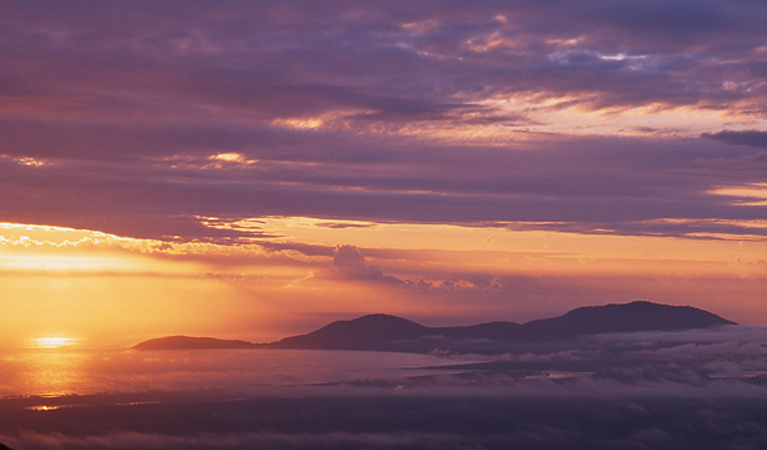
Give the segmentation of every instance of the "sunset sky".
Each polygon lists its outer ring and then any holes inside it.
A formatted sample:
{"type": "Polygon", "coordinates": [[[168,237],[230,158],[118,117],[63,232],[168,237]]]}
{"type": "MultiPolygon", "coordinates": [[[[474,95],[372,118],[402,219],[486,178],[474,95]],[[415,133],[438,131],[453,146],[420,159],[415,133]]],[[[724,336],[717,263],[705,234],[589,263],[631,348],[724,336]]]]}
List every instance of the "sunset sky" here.
{"type": "Polygon", "coordinates": [[[116,2],[4,2],[0,8],[0,295],[1,339],[22,344],[46,335],[126,345],[157,335],[194,334],[265,341],[309,331],[328,322],[376,312],[395,314],[432,326],[498,320],[524,321],[561,314],[577,306],[644,300],[703,308],[741,323],[767,326],[767,7],[762,2],[722,0],[557,2],[524,0],[496,2],[390,1],[371,6],[359,1],[306,2],[148,1],[116,2]]]}

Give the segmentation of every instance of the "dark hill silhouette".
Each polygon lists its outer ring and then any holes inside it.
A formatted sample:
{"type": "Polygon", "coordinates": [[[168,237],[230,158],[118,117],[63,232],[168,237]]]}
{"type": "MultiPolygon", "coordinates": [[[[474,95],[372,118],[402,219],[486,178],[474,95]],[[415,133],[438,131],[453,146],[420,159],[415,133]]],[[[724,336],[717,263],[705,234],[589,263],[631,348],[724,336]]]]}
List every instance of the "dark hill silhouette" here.
{"type": "Polygon", "coordinates": [[[260,347],[262,345],[240,340],[228,340],[206,337],[170,336],[143,341],[131,348],[138,350],[174,350],[197,349],[243,349],[260,347]]]}
{"type": "Polygon", "coordinates": [[[578,335],[659,330],[676,330],[705,328],[716,325],[731,325],[735,323],[703,310],[688,306],[674,306],[642,301],[637,301],[627,304],[612,304],[577,308],[559,317],[532,321],[524,325],[520,337],[524,340],[554,340],[578,335]]]}
{"type": "Polygon", "coordinates": [[[626,304],[612,304],[578,308],[558,317],[532,321],[522,325],[511,322],[494,322],[468,326],[444,327],[426,327],[403,318],[382,314],[367,315],[353,320],[336,321],[308,334],[289,337],[267,344],[255,344],[243,341],[227,341],[210,338],[194,338],[178,336],[150,340],[137,345],[134,349],[147,350],[206,348],[256,348],[398,351],[407,352],[426,352],[433,349],[438,341],[440,348],[465,351],[472,350],[481,350],[488,344],[550,342],[592,334],[665,330],[684,330],[736,324],[711,313],[691,306],[673,306],[640,301],[626,304]]]}
{"type": "Polygon", "coordinates": [[[331,349],[350,349],[383,350],[390,349],[392,345],[396,346],[398,341],[409,340],[415,340],[429,334],[430,329],[414,322],[399,317],[382,314],[373,314],[350,320],[334,322],[309,334],[285,338],[269,345],[276,348],[331,349]]]}
{"type": "Polygon", "coordinates": [[[590,334],[661,330],[677,330],[701,328],[734,323],[706,311],[688,306],[680,307],[641,301],[631,303],[577,308],[560,317],[533,321],[522,325],[511,322],[496,322],[467,326],[429,328],[398,317],[378,314],[347,321],[334,322],[312,333],[287,338],[268,345],[274,348],[414,351],[427,351],[433,349],[435,340],[480,340],[514,342],[548,342],[590,334]]]}

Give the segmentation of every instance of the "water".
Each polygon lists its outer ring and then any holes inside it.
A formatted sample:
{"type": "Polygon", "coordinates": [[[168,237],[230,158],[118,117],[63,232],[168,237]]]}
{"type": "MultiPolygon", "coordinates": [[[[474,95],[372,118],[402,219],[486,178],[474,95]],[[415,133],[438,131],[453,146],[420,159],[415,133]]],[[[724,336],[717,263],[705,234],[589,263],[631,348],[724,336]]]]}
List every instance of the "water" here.
{"type": "Polygon", "coordinates": [[[679,333],[661,332],[598,336],[548,345],[529,346],[509,354],[441,357],[429,355],[371,352],[275,350],[215,350],[146,352],[81,348],[79,342],[62,336],[39,337],[24,349],[0,350],[0,442],[18,450],[162,448],[174,450],[360,448],[413,450],[423,448],[672,448],[676,449],[767,448],[767,330],[740,327],[679,333]]]}
{"type": "Polygon", "coordinates": [[[242,392],[266,386],[306,385],[404,377],[427,373],[430,371],[416,368],[445,364],[444,359],[428,355],[375,352],[253,349],[249,350],[205,350],[142,352],[131,350],[80,349],[70,347],[56,348],[41,348],[0,350],[0,397],[17,397],[30,396],[55,397],[117,392],[180,391],[207,389],[233,390],[242,392]]]}

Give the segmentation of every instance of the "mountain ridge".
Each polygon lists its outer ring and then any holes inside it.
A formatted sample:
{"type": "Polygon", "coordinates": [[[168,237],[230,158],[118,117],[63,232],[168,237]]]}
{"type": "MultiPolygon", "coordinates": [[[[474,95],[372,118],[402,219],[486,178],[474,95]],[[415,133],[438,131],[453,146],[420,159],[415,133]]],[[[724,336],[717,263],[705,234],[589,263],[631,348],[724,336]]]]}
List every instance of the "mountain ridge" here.
{"type": "Polygon", "coordinates": [[[533,343],[550,342],[595,334],[623,332],[684,330],[736,324],[710,312],[690,306],[675,306],[643,301],[629,303],[579,307],[557,317],[534,320],[523,324],[501,321],[464,326],[442,327],[428,327],[400,317],[384,314],[371,314],[348,320],[338,320],[306,334],[292,336],[268,343],[251,343],[246,341],[174,336],[149,340],[131,348],[139,350],[179,350],[183,349],[246,348],[303,349],[383,351],[392,351],[421,353],[433,350],[436,346],[468,351],[477,349],[488,343],[533,343]]]}
{"type": "Polygon", "coordinates": [[[199,349],[244,349],[257,348],[263,345],[242,340],[230,340],[208,337],[193,337],[181,335],[177,335],[151,339],[144,341],[130,348],[137,350],[161,350],[172,349],[176,350],[199,349]]]}

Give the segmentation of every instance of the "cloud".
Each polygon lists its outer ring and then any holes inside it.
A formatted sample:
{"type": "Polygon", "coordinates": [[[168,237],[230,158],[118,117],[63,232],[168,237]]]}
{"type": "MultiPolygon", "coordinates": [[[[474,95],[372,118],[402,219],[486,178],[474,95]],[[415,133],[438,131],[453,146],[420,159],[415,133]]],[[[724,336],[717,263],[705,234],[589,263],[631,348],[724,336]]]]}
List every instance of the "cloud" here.
{"type": "Polygon", "coordinates": [[[379,267],[368,263],[360,250],[356,247],[352,245],[338,245],[333,252],[333,260],[330,267],[323,268],[316,272],[314,276],[318,278],[380,282],[393,283],[402,283],[402,281],[392,276],[384,275],[379,267]]]}
{"type": "Polygon", "coordinates": [[[767,148],[767,132],[753,130],[747,131],[730,131],[726,130],[715,133],[705,133],[701,135],[701,137],[729,144],[742,145],[759,148],[767,148]]]}
{"type": "MultiPolygon", "coordinates": [[[[8,65],[12,74],[19,73],[30,54],[41,55],[43,65],[58,51],[67,58],[58,60],[58,80],[40,74],[30,84],[53,87],[53,92],[82,92],[88,81],[106,86],[110,79],[120,85],[180,105],[211,103],[223,107],[247,109],[260,117],[302,117],[330,111],[350,111],[352,120],[383,119],[396,122],[423,119],[451,120],[453,109],[473,111],[474,100],[484,89],[493,92],[593,92],[613,98],[610,104],[666,98],[668,102],[689,103],[708,97],[720,99],[714,81],[721,72],[752,61],[729,58],[729,65],[710,60],[709,55],[754,51],[762,31],[763,9],[747,2],[650,2],[639,5],[623,1],[551,6],[522,2],[512,5],[489,3],[473,8],[452,4],[445,15],[445,6],[431,3],[404,5],[396,13],[370,5],[322,5],[311,15],[299,4],[286,4],[276,8],[256,4],[232,14],[224,5],[196,4],[188,9],[200,13],[178,15],[166,8],[106,5],[75,17],[83,8],[71,9],[8,7],[7,21],[15,38],[8,65]],[[552,61],[553,41],[570,43],[580,58],[552,61]],[[599,55],[647,56],[648,66],[632,65],[630,59],[600,59],[599,55]],[[682,70],[699,82],[686,84],[665,76],[682,70]],[[248,60],[259,60],[257,69],[250,68],[248,60]],[[486,46],[470,45],[466,42],[485,42],[486,46]],[[131,27],[121,18],[130,17],[131,27]]],[[[86,97],[93,104],[109,104],[108,100],[128,98],[112,89],[86,97]]]]}
{"type": "MultiPolygon", "coordinates": [[[[764,209],[732,205],[708,192],[733,180],[760,181],[759,172],[745,168],[754,152],[730,147],[733,142],[763,148],[760,131],[726,131],[708,134],[697,125],[669,123],[664,118],[705,117],[726,111],[736,124],[758,121],[766,93],[762,86],[765,9],[753,2],[600,2],[551,5],[525,1],[476,5],[401,4],[394,10],[373,5],[325,4],[308,10],[300,2],[237,8],[194,2],[179,12],[172,7],[106,4],[93,9],[77,2],[70,8],[12,5],[4,8],[0,95],[7,106],[0,117],[0,132],[4,136],[0,167],[4,220],[95,229],[130,237],[238,239],[239,233],[202,227],[195,217],[313,216],[339,222],[346,220],[475,224],[512,221],[530,227],[577,232],[687,236],[684,226],[647,224],[655,219],[720,217],[740,220],[764,216],[764,209]],[[211,156],[237,153],[246,164],[211,164],[211,156]],[[607,137],[611,134],[633,135],[647,129],[654,137],[607,137]]],[[[745,227],[733,227],[732,234],[749,234],[745,227]]]]}
{"type": "MultiPolygon", "coordinates": [[[[1,200],[6,220],[24,223],[58,224],[78,228],[91,228],[125,236],[159,238],[238,237],[242,232],[204,227],[197,217],[253,217],[253,212],[268,215],[324,217],[349,220],[479,224],[519,222],[521,227],[584,232],[607,230],[620,234],[646,233],[681,234],[686,230],[681,222],[667,221],[662,228],[652,220],[672,218],[698,218],[751,219],[762,217],[761,208],[731,205],[726,199],[709,194],[714,188],[736,182],[760,181],[758,172],[741,163],[754,152],[697,146],[687,141],[670,142],[666,150],[631,140],[595,139],[566,145],[557,142],[535,152],[503,152],[490,148],[476,148],[469,154],[458,148],[423,147],[416,152],[390,151],[371,146],[367,159],[377,161],[375,167],[393,169],[385,172],[359,168],[356,161],[341,162],[347,153],[342,149],[338,160],[316,161],[314,147],[293,146],[294,158],[306,158],[310,164],[277,164],[217,171],[164,167],[146,168],[141,162],[126,164],[86,163],[31,167],[0,159],[3,189],[10,194],[1,200]],[[696,175],[703,170],[709,171],[706,177],[696,175]],[[463,167],[461,173],[455,173],[454,167],[463,167]],[[544,173],[535,169],[546,165],[544,173]],[[384,163],[384,157],[397,160],[384,163]]],[[[734,233],[750,231],[730,225],[734,233]]],[[[717,231],[711,222],[699,224],[717,231]]],[[[250,155],[261,160],[263,155],[250,155]]]]}
{"type": "Polygon", "coordinates": [[[20,448],[52,449],[57,448],[83,449],[96,448],[123,449],[148,448],[176,449],[197,448],[250,449],[297,449],[320,448],[347,448],[360,447],[376,449],[397,448],[410,448],[414,445],[443,448],[464,448],[472,443],[473,439],[451,434],[411,432],[402,434],[398,433],[357,433],[339,432],[290,434],[286,433],[261,432],[225,434],[221,433],[199,433],[179,436],[170,434],[126,432],[115,432],[102,436],[90,436],[80,437],[57,433],[51,434],[28,432],[18,438],[6,437],[7,441],[20,448]]]}
{"type": "Polygon", "coordinates": [[[469,295],[480,293],[508,293],[508,286],[505,286],[500,278],[487,275],[472,274],[464,278],[446,279],[430,279],[426,278],[412,279],[404,279],[404,283],[409,286],[419,290],[444,293],[453,293],[469,295]]]}

